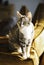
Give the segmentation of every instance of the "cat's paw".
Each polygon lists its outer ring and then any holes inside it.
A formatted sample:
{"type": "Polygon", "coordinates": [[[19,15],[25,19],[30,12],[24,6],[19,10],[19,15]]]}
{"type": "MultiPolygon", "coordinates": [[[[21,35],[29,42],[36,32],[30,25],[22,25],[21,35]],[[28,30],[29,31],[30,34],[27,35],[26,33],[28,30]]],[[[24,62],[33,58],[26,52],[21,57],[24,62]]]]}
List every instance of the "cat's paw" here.
{"type": "Polygon", "coordinates": [[[23,58],[26,59],[27,59],[27,55],[23,55],[23,58]]]}
{"type": "Polygon", "coordinates": [[[23,59],[26,60],[28,58],[24,56],[23,55],[23,59]]]}
{"type": "Polygon", "coordinates": [[[27,58],[31,57],[30,56],[29,52],[27,55],[27,58]]]}
{"type": "Polygon", "coordinates": [[[22,53],[22,50],[20,46],[18,49],[19,54],[20,53],[22,53]]]}

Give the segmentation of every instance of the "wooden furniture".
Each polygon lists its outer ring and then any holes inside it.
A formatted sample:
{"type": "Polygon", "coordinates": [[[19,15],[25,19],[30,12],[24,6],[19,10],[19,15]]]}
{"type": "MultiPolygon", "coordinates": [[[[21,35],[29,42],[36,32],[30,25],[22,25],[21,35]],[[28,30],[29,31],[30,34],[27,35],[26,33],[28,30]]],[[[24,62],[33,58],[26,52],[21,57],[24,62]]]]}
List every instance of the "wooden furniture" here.
{"type": "Polygon", "coordinates": [[[9,42],[7,37],[5,36],[0,36],[0,52],[8,52],[9,50],[9,42]]]}
{"type": "Polygon", "coordinates": [[[14,5],[12,4],[5,6],[4,5],[0,5],[0,20],[2,20],[8,18],[9,18],[9,17],[14,15],[14,5]]]}
{"type": "MultiPolygon", "coordinates": [[[[3,26],[5,26],[9,17],[13,16],[14,15],[14,5],[13,4],[10,4],[5,6],[5,5],[0,5],[0,26],[1,28],[0,28],[0,31],[2,31],[3,30],[3,26]],[[4,24],[4,21],[6,21],[4,24]],[[3,20],[5,20],[3,21],[3,20]],[[2,21],[3,21],[3,22],[2,21]]],[[[0,35],[0,52],[5,52],[8,51],[8,47],[9,47],[9,42],[8,42],[8,39],[5,34],[5,36],[0,35]]],[[[0,33],[1,33],[1,32],[0,33]]]]}

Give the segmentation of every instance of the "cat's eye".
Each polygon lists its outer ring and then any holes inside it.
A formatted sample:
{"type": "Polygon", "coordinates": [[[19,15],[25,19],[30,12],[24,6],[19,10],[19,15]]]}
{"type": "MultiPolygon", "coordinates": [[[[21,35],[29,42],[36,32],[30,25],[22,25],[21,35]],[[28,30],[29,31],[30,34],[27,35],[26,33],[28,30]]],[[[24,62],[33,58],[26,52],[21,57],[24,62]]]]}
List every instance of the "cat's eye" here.
{"type": "Polygon", "coordinates": [[[26,25],[26,22],[24,20],[23,25],[26,25]]]}
{"type": "Polygon", "coordinates": [[[29,21],[28,24],[30,24],[29,21]]]}

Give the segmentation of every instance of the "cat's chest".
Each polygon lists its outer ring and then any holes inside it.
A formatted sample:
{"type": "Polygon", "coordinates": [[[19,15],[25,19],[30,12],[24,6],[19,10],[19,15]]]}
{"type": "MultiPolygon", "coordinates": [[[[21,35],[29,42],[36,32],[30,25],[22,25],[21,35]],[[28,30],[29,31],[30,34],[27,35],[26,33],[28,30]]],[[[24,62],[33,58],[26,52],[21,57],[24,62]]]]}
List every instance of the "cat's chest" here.
{"type": "Polygon", "coordinates": [[[25,27],[21,29],[21,33],[22,33],[25,39],[27,39],[31,38],[32,34],[31,33],[32,31],[31,26],[27,26],[29,27],[25,27]]]}
{"type": "Polygon", "coordinates": [[[23,26],[25,27],[21,28],[20,32],[24,34],[25,35],[26,34],[30,34],[32,30],[32,27],[30,26],[23,26]]]}

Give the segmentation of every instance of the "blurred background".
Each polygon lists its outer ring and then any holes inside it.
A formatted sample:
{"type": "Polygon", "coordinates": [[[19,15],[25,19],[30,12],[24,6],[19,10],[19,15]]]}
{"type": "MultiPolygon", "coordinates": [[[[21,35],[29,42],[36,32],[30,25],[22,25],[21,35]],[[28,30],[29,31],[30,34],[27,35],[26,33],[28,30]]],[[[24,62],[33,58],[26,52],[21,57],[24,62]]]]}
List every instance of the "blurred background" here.
{"type": "MultiPolygon", "coordinates": [[[[37,19],[37,23],[40,22],[41,18],[43,20],[41,21],[43,26],[44,26],[44,0],[0,0],[0,65],[19,65],[17,64],[22,65],[33,65],[33,64],[32,60],[28,61],[30,60],[24,61],[23,62],[21,61],[15,56],[10,55],[9,52],[10,53],[14,50],[10,50],[9,47],[9,42],[7,37],[6,36],[16,23],[17,22],[16,15],[16,11],[19,11],[22,5],[26,5],[29,10],[30,11],[31,11],[33,16],[32,21],[35,26],[36,22],[37,19]],[[9,53],[8,54],[3,54],[5,53],[9,53]],[[1,53],[2,51],[3,53],[1,53]],[[43,22],[42,23],[42,21],[43,21],[43,22]]],[[[40,62],[41,62],[40,65],[44,65],[44,52],[43,55],[39,58],[41,59],[40,62]]]]}
{"type": "MultiPolygon", "coordinates": [[[[34,16],[34,13],[39,3],[44,3],[44,0],[9,0],[10,5],[11,4],[14,4],[15,8],[14,7],[15,11],[20,10],[20,9],[22,5],[26,5],[27,7],[32,13],[34,16]]],[[[4,1],[5,1],[6,0],[4,0],[4,1]]],[[[14,13],[15,13],[15,12],[14,11],[14,13]]]]}
{"type": "MultiPolygon", "coordinates": [[[[27,7],[32,13],[34,16],[34,13],[39,3],[44,3],[44,0],[8,0],[9,2],[9,4],[14,4],[14,11],[20,10],[20,9],[22,5],[26,5],[27,7]]],[[[4,3],[6,0],[3,0],[4,3]]],[[[15,12],[14,13],[15,15],[15,12]]]]}

